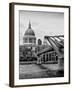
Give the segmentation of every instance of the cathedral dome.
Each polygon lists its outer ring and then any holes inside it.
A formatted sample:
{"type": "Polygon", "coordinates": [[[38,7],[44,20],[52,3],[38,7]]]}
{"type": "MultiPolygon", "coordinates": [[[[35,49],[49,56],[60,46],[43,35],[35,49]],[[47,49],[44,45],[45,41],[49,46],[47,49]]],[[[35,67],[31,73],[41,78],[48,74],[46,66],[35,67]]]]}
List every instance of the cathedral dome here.
{"type": "Polygon", "coordinates": [[[35,34],[33,30],[31,29],[27,29],[25,33],[25,35],[30,35],[35,36],[35,34]]]}
{"type": "Polygon", "coordinates": [[[31,27],[31,23],[29,21],[29,25],[28,28],[25,33],[24,35],[27,36],[25,35],[31,36],[29,35],[34,36],[35,36],[35,34],[31,27]]]}

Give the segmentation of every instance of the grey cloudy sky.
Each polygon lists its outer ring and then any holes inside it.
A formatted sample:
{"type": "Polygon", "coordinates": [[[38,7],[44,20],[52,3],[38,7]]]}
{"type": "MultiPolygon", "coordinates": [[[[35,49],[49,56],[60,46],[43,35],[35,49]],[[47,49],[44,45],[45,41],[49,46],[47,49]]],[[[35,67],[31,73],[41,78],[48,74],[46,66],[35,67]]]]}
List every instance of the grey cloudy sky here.
{"type": "Polygon", "coordinates": [[[49,36],[50,35],[63,35],[64,33],[64,13],[49,12],[43,12],[39,11],[41,12],[37,11],[26,11],[20,10],[19,13],[19,19],[20,21],[19,22],[20,26],[19,24],[20,28],[20,44],[23,44],[23,37],[25,32],[28,27],[29,21],[30,20],[33,31],[34,29],[35,35],[37,38],[38,39],[39,38],[43,41],[45,35],[49,36]]]}

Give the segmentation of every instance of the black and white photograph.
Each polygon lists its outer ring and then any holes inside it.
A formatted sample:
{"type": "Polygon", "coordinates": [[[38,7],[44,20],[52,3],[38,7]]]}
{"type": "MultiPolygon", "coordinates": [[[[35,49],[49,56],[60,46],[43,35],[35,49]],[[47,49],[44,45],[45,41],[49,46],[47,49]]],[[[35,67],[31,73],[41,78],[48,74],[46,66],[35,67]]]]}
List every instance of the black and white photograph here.
{"type": "Polygon", "coordinates": [[[19,11],[19,30],[20,28],[19,35],[19,79],[23,79],[38,78],[43,78],[60,77],[64,77],[64,13],[47,12],[27,11],[21,10],[23,11],[19,11]]]}
{"type": "Polygon", "coordinates": [[[70,6],[54,5],[35,4],[16,3],[11,3],[10,6],[10,65],[9,63],[10,69],[10,80],[9,78],[10,85],[11,87],[20,86],[31,86],[46,85],[50,85],[65,84],[69,84],[70,82],[70,6]]]}

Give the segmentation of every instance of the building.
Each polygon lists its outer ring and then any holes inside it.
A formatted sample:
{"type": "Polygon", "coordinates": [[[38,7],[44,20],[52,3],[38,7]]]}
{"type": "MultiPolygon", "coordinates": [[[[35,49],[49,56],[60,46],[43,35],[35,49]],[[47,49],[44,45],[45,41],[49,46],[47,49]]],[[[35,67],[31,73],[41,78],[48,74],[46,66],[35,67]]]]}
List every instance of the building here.
{"type": "Polygon", "coordinates": [[[34,31],[32,29],[30,21],[27,29],[24,35],[23,40],[24,45],[35,45],[36,43],[36,39],[34,31]]]}
{"type": "Polygon", "coordinates": [[[32,61],[37,59],[36,56],[36,39],[34,30],[33,30],[30,22],[29,21],[28,27],[24,34],[23,39],[23,45],[20,45],[19,49],[20,51],[20,61],[32,61]]]}

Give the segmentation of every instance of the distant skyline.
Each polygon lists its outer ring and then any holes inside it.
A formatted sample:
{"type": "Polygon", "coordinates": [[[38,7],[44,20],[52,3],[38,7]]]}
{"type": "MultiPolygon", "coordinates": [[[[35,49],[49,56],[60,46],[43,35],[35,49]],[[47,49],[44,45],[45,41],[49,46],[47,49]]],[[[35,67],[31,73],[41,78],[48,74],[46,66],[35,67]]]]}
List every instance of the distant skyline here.
{"type": "Polygon", "coordinates": [[[19,13],[20,16],[19,17],[20,22],[19,20],[20,32],[20,44],[23,44],[23,38],[24,34],[28,27],[29,23],[29,21],[30,21],[32,28],[35,33],[35,35],[37,39],[41,39],[43,43],[44,37],[46,34],[47,36],[54,35],[63,35],[64,33],[64,13],[50,12],[43,12],[39,11],[41,12],[37,11],[28,11],[20,10],[19,13]]]}

